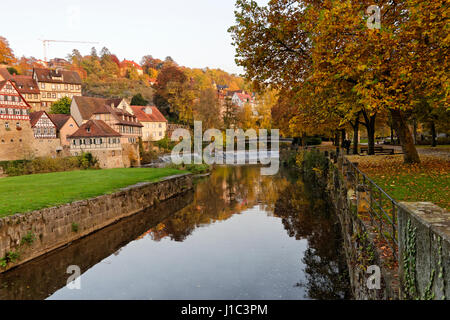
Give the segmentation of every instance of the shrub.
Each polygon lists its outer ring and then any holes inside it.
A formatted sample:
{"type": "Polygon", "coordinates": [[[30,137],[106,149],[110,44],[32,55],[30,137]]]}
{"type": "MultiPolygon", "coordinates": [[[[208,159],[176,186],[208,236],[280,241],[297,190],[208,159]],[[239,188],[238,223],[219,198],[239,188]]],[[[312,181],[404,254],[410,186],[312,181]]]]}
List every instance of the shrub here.
{"type": "Polygon", "coordinates": [[[78,169],[98,169],[98,160],[89,153],[85,153],[77,157],[55,158],[37,158],[33,160],[21,160],[4,162],[0,162],[0,165],[8,176],[15,176],[31,174],[56,172],[77,170],[78,169]]]}
{"type": "Polygon", "coordinates": [[[155,143],[159,148],[165,152],[170,152],[175,146],[179,142],[170,141],[172,140],[168,138],[170,137],[165,136],[164,138],[160,140],[155,142],[155,143]]]}
{"type": "Polygon", "coordinates": [[[308,137],[306,140],[306,145],[310,146],[317,145],[321,145],[322,141],[322,138],[320,137],[308,137]]]}
{"type": "Polygon", "coordinates": [[[21,241],[21,245],[25,244],[30,245],[35,241],[36,237],[32,231],[30,231],[23,237],[22,237],[21,241]]]}
{"type": "Polygon", "coordinates": [[[79,229],[79,225],[77,223],[73,222],[71,228],[72,228],[72,232],[73,232],[77,233],[79,229]]]}
{"type": "Polygon", "coordinates": [[[317,150],[308,151],[303,153],[302,170],[304,175],[305,181],[312,182],[320,182],[317,180],[322,180],[322,178],[326,177],[327,172],[328,168],[328,160],[323,153],[317,150]]]}

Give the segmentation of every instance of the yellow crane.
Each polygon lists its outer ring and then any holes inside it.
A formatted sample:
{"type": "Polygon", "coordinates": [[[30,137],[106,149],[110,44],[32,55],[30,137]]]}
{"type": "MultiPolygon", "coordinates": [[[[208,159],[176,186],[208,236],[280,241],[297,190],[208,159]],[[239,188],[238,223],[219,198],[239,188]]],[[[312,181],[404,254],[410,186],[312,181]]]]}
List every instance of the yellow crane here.
{"type": "Polygon", "coordinates": [[[93,44],[98,44],[98,42],[80,41],[59,40],[40,40],[43,42],[44,54],[44,61],[47,62],[47,52],[49,43],[57,43],[55,42],[62,43],[74,43],[93,44]]]}

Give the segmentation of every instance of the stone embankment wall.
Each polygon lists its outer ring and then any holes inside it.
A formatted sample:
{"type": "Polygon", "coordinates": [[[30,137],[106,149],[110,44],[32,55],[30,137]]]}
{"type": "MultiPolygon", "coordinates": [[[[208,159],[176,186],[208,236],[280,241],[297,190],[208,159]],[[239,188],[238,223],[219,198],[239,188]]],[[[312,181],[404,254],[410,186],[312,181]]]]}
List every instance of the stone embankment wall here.
{"type": "Polygon", "coordinates": [[[342,175],[342,161],[339,161],[336,166],[330,161],[327,179],[327,192],[340,222],[344,243],[344,249],[350,276],[350,283],[354,298],[358,300],[385,300],[398,299],[399,287],[395,272],[385,267],[387,261],[383,261],[382,255],[375,245],[374,240],[376,236],[364,221],[359,218],[357,212],[357,208],[360,207],[359,198],[356,191],[351,189],[346,176],[342,175]],[[368,272],[369,266],[379,266],[381,274],[381,284],[380,289],[372,289],[367,285],[369,278],[374,272],[368,272]]]}
{"type": "Polygon", "coordinates": [[[372,232],[367,222],[359,218],[358,213],[363,206],[365,190],[352,190],[351,177],[346,175],[346,169],[342,170],[342,158],[334,165],[331,160],[327,177],[327,189],[330,200],[334,206],[341,225],[344,241],[344,247],[348,265],[352,289],[355,299],[421,299],[425,300],[438,299],[450,299],[450,215],[449,211],[427,202],[412,203],[408,202],[400,203],[397,210],[398,224],[398,262],[394,264],[386,259],[375,244],[374,240],[378,235],[372,232]],[[381,275],[381,290],[369,289],[367,281],[370,276],[367,270],[370,265],[380,266],[381,275]]]}
{"type": "Polygon", "coordinates": [[[69,245],[53,251],[7,272],[0,274],[0,300],[42,300],[53,294],[56,290],[65,286],[69,275],[67,271],[68,266],[75,265],[80,267],[82,274],[98,263],[119,250],[126,244],[144,235],[160,223],[191,203],[194,197],[194,191],[192,190],[154,205],[134,215],[122,219],[118,222],[110,225],[88,236],[73,242],[69,245]]]}
{"type": "Polygon", "coordinates": [[[450,299],[450,212],[431,203],[420,202],[418,203],[401,203],[398,215],[399,229],[399,253],[400,257],[399,272],[402,282],[402,298],[407,299],[450,299]]]}
{"type": "Polygon", "coordinates": [[[30,260],[103,228],[123,218],[134,214],[162,201],[183,193],[193,188],[192,176],[186,174],[167,178],[155,183],[142,183],[122,189],[115,193],[101,196],[64,205],[23,214],[18,214],[0,219],[0,273],[30,260]]]}

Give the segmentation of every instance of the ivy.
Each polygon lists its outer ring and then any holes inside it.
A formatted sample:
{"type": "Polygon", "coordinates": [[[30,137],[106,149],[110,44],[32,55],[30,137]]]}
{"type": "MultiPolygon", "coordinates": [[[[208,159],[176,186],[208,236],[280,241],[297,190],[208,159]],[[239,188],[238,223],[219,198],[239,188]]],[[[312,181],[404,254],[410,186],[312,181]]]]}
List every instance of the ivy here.
{"type": "Polygon", "coordinates": [[[406,233],[405,250],[405,254],[403,258],[404,280],[404,298],[406,299],[413,298],[417,297],[416,276],[415,277],[416,267],[416,234],[417,228],[413,228],[411,224],[411,220],[408,220],[407,224],[406,233]]]}

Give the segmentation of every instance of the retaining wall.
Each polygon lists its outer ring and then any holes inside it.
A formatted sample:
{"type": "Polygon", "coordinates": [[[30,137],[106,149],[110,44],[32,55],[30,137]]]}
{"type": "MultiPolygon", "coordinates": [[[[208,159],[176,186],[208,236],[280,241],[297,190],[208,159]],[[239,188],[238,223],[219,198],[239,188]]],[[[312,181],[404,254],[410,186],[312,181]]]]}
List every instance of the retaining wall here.
{"type": "Polygon", "coordinates": [[[399,271],[402,282],[402,298],[407,299],[450,299],[450,212],[431,203],[423,202],[415,203],[401,203],[398,214],[399,230],[399,250],[400,260],[399,271]]]}
{"type": "Polygon", "coordinates": [[[165,178],[157,183],[142,183],[122,189],[115,193],[101,196],[64,205],[23,214],[18,214],[0,219],[0,260],[4,265],[7,261],[7,266],[0,266],[0,273],[78,239],[107,226],[123,218],[134,214],[162,201],[187,191],[193,188],[192,177],[188,174],[165,178]]]}
{"type": "Polygon", "coordinates": [[[327,181],[327,192],[330,201],[334,207],[340,223],[344,242],[344,249],[349,271],[350,283],[354,299],[361,300],[389,300],[398,299],[400,287],[395,271],[385,267],[386,263],[383,258],[382,254],[374,243],[374,240],[377,235],[373,233],[366,223],[358,217],[357,210],[362,206],[361,199],[358,195],[357,190],[352,190],[346,176],[342,175],[339,170],[342,166],[341,160],[335,167],[330,160],[327,181]],[[373,273],[368,271],[368,266],[379,266],[381,274],[381,283],[380,289],[372,289],[367,285],[369,278],[373,273]]]}

